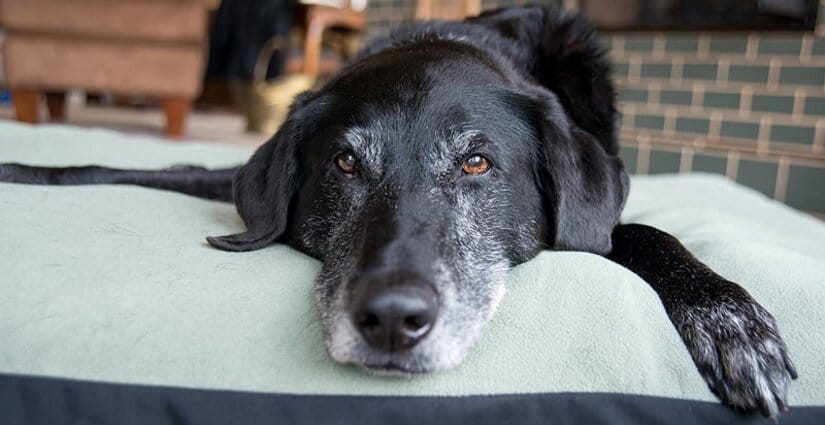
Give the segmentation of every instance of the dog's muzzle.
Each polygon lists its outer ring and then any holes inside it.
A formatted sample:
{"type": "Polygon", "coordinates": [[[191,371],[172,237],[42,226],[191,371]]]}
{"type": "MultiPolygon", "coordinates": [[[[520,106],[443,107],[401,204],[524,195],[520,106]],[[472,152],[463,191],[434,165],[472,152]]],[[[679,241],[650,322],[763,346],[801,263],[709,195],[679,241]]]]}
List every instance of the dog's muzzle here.
{"type": "Polygon", "coordinates": [[[353,322],[365,341],[372,347],[389,353],[408,350],[425,338],[432,328],[438,315],[438,297],[433,285],[415,277],[392,274],[374,274],[364,278],[355,285],[352,301],[352,316],[353,322]]]}

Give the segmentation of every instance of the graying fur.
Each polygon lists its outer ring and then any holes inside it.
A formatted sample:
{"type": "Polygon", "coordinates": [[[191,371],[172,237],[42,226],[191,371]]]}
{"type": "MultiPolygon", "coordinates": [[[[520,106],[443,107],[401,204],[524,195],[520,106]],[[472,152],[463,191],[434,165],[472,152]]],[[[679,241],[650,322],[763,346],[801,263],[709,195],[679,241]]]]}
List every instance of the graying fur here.
{"type": "MultiPolygon", "coordinates": [[[[388,184],[384,187],[361,193],[346,200],[336,199],[335,193],[323,194],[317,201],[318,205],[337,205],[327,214],[310,215],[302,227],[301,241],[309,251],[321,253],[324,260],[322,270],[316,282],[315,294],[324,327],[327,346],[332,358],[339,362],[357,364],[377,373],[414,373],[443,370],[457,366],[464,358],[493,314],[505,291],[505,274],[511,263],[500,240],[503,235],[515,232],[527,247],[534,251],[540,246],[535,229],[539,224],[535,218],[524,220],[515,230],[482,225],[485,213],[508,207],[495,199],[479,200],[457,185],[430,187],[421,195],[434,204],[449,202],[451,207],[440,209],[449,216],[441,216],[441,245],[432,248],[439,251],[433,282],[439,295],[439,317],[425,340],[406,352],[387,353],[369,346],[356,329],[351,317],[351,289],[359,255],[357,230],[362,228],[360,213],[365,208],[370,196],[382,196],[387,193],[410,190],[388,184]],[[380,367],[389,363],[399,368],[387,372],[380,367]]],[[[392,154],[379,135],[394,134],[403,139],[405,129],[397,123],[404,114],[397,111],[386,111],[383,118],[344,131],[345,141],[362,160],[363,173],[378,181],[384,181],[386,156],[392,154]]],[[[444,129],[416,165],[422,167],[421,176],[429,175],[437,180],[442,174],[455,172],[456,160],[469,153],[472,141],[480,131],[463,127],[444,129]]]]}
{"type": "Polygon", "coordinates": [[[751,298],[746,301],[720,298],[704,305],[688,306],[671,313],[671,317],[703,377],[713,392],[732,406],[743,409],[759,408],[767,416],[776,417],[780,411],[786,410],[787,390],[792,378],[786,371],[795,369],[787,354],[784,342],[780,338],[774,318],[751,298]]]}

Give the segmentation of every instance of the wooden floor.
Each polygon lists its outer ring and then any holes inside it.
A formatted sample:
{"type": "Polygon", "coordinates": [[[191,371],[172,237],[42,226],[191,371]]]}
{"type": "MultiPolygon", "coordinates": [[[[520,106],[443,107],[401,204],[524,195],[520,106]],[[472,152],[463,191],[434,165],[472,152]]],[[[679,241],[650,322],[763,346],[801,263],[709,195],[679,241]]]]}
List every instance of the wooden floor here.
{"type": "MultiPolygon", "coordinates": [[[[69,104],[66,110],[66,119],[60,123],[85,127],[102,127],[133,134],[139,134],[162,138],[165,119],[162,108],[144,108],[140,109],[119,107],[76,105],[69,104]]],[[[236,144],[250,146],[258,146],[267,140],[270,135],[247,133],[245,129],[245,119],[240,115],[226,111],[208,110],[195,110],[187,117],[185,138],[170,143],[184,143],[188,141],[200,141],[236,144]]],[[[0,105],[0,120],[14,119],[14,112],[11,105],[0,105]]],[[[41,122],[48,122],[45,105],[41,105],[41,122]]]]}

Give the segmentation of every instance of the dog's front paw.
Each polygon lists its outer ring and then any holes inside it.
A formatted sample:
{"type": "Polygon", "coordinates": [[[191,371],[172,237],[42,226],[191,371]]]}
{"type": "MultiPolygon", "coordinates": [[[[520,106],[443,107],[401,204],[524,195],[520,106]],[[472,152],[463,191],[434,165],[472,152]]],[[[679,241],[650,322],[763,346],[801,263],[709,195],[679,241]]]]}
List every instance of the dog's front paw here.
{"type": "Polygon", "coordinates": [[[746,410],[760,410],[765,416],[774,417],[781,411],[787,410],[787,392],[790,381],[797,378],[797,372],[788,355],[785,343],[779,335],[774,318],[741,288],[730,282],[725,282],[726,290],[714,297],[708,297],[683,308],[678,313],[678,328],[700,372],[712,391],[725,403],[746,410]]]}

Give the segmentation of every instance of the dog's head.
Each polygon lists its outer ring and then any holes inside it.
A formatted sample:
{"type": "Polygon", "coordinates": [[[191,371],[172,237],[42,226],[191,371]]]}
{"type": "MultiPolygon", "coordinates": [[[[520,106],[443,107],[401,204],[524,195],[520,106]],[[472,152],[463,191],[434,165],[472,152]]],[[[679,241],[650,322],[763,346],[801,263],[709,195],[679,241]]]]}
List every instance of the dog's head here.
{"type": "Polygon", "coordinates": [[[440,370],[457,365],[465,356],[504,293],[505,270],[532,257],[542,248],[575,249],[604,253],[610,250],[610,234],[626,197],[627,183],[620,161],[606,152],[599,142],[573,122],[554,93],[526,80],[477,49],[456,41],[430,40],[422,48],[395,47],[373,54],[351,66],[319,90],[299,97],[281,130],[238,172],[235,184],[236,205],[249,230],[241,234],[209,239],[218,248],[240,251],[257,249],[280,240],[324,261],[315,289],[330,353],[335,360],[385,372],[410,373],[440,370]]]}

